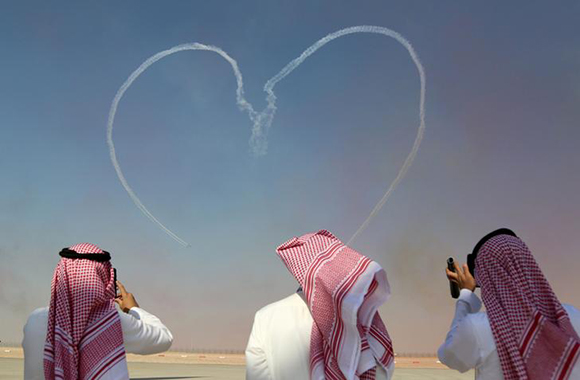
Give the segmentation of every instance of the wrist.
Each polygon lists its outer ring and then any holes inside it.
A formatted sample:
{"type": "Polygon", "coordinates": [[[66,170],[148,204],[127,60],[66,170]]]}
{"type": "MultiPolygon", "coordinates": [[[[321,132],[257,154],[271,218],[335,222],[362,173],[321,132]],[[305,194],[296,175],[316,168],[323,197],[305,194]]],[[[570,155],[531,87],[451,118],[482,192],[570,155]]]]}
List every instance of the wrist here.
{"type": "Polygon", "coordinates": [[[461,301],[467,303],[469,305],[470,313],[474,313],[478,312],[481,308],[481,302],[475,293],[469,289],[465,288],[464,288],[460,290],[460,295],[458,299],[458,303],[459,302],[461,301]]]}
{"type": "Polygon", "coordinates": [[[463,283],[459,286],[461,290],[462,289],[466,289],[472,292],[474,292],[476,288],[476,284],[474,282],[468,281],[464,281],[466,282],[461,282],[463,283]]]}

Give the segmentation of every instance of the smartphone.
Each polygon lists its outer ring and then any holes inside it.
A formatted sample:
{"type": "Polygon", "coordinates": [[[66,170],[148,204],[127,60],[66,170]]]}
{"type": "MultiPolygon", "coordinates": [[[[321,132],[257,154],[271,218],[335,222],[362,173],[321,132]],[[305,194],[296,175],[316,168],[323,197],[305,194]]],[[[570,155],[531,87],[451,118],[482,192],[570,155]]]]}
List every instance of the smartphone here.
{"type": "Polygon", "coordinates": [[[117,272],[116,268],[113,268],[114,274],[114,282],[115,298],[117,298],[119,297],[117,283],[117,272]]]}
{"type": "MultiPolygon", "coordinates": [[[[458,298],[460,294],[460,291],[457,283],[450,281],[450,291],[452,298],[458,298]]],[[[455,272],[456,272],[454,264],[454,259],[451,257],[447,259],[447,266],[450,271],[455,272]]]]}

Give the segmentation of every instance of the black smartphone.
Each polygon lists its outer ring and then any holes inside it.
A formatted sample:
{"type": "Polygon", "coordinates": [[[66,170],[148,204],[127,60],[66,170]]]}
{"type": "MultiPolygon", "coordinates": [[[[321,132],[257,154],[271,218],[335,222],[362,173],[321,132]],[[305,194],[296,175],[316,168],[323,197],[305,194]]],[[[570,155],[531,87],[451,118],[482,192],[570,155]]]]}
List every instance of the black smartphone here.
{"type": "Polygon", "coordinates": [[[118,298],[119,294],[118,295],[117,278],[117,272],[116,268],[113,268],[114,274],[114,282],[115,298],[118,298]]]}
{"type": "MultiPolygon", "coordinates": [[[[450,282],[450,291],[451,295],[454,299],[458,298],[460,294],[460,290],[459,289],[458,284],[452,281],[448,281],[450,282]]],[[[455,272],[456,272],[454,264],[454,259],[451,257],[447,259],[447,267],[450,271],[455,272]]]]}

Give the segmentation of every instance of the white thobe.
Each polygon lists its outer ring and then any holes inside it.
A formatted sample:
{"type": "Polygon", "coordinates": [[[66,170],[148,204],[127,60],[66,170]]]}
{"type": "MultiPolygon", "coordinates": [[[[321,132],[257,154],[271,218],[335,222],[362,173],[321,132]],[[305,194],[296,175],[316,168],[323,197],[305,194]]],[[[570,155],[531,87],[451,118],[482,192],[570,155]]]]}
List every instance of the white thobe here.
{"type": "MultiPolygon", "coordinates": [[[[310,337],[313,323],[313,319],[301,292],[299,292],[279,301],[266,306],[256,313],[252,330],[246,350],[246,380],[310,380],[310,337]]],[[[389,380],[394,370],[394,362],[386,371],[378,364],[376,380],[389,380]]]]}
{"type": "MultiPolygon", "coordinates": [[[[450,368],[463,372],[475,368],[476,374],[476,380],[504,380],[499,358],[487,313],[479,311],[482,305],[480,300],[474,293],[467,289],[462,289],[456,304],[456,312],[449,332],[445,341],[438,350],[439,360],[450,368]]],[[[563,304],[576,331],[580,333],[580,311],[572,306],[563,304]]],[[[578,361],[572,371],[570,379],[580,379],[580,361],[578,361]]]]}
{"type": "MultiPolygon", "coordinates": [[[[169,349],[173,341],[173,336],[167,327],[155,316],[138,307],[131,308],[126,314],[117,307],[121,322],[125,349],[127,353],[144,354],[151,354],[163,352],[169,349]]],[[[29,317],[24,329],[24,335],[22,344],[24,352],[24,380],[44,380],[43,360],[45,340],[46,341],[49,307],[35,309],[29,317]]]]}

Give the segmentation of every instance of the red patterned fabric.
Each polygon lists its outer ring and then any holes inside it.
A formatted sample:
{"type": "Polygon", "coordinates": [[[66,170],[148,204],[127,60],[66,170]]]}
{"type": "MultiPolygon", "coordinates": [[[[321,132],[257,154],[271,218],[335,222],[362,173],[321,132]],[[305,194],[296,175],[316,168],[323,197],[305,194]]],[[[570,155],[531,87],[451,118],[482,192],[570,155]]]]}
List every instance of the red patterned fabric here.
{"type": "Polygon", "coordinates": [[[378,313],[378,307],[389,298],[390,291],[385,271],[376,263],[345,245],[328,231],[323,230],[291,239],[277,248],[277,252],[289,270],[302,286],[308,306],[314,320],[311,336],[310,363],[312,380],[333,379],[356,379],[371,380],[375,378],[377,362],[385,368],[389,366],[394,359],[392,344],[387,330],[378,313]]]}
{"type": "MultiPolygon", "coordinates": [[[[113,268],[109,262],[97,262],[93,260],[61,258],[55,270],[52,282],[47,334],[44,351],[44,370],[46,379],[99,379],[115,366],[117,379],[128,379],[122,330],[119,316],[114,303],[115,292],[113,268]]],[[[101,249],[93,244],[83,243],[68,248],[80,254],[93,253],[104,253],[101,249]]]]}
{"type": "Polygon", "coordinates": [[[532,380],[564,380],[569,378],[570,372],[578,358],[580,347],[580,339],[575,331],[565,310],[554,293],[528,248],[519,238],[507,235],[499,235],[487,241],[481,248],[477,257],[475,270],[477,283],[481,286],[482,299],[486,307],[505,379],[532,380]]]}

